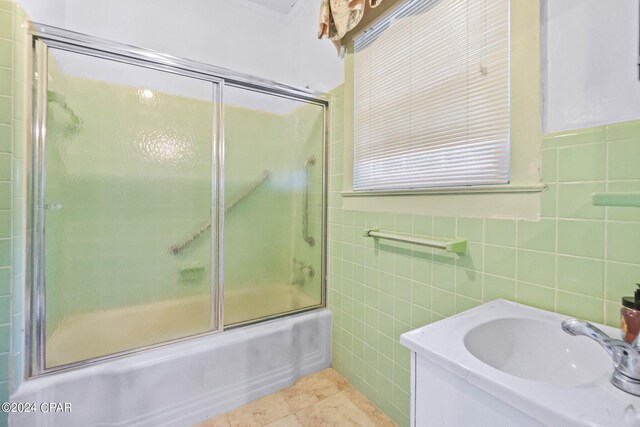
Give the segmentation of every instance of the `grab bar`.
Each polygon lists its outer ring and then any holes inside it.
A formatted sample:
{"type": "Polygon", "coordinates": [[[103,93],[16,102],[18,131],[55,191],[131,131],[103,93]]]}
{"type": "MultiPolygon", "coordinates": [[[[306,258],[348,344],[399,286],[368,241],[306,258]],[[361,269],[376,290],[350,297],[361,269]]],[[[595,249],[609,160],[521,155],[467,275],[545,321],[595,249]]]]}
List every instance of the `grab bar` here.
{"type": "Polygon", "coordinates": [[[311,155],[305,163],[306,179],[306,185],[303,198],[303,206],[302,229],[303,238],[312,248],[315,244],[315,239],[309,235],[308,225],[309,219],[308,220],[309,210],[309,197],[310,175],[310,167],[316,164],[316,159],[315,155],[311,155]]]}
{"type": "Polygon", "coordinates": [[[432,240],[392,233],[382,232],[378,229],[369,229],[364,231],[364,236],[367,237],[379,238],[419,245],[446,250],[444,251],[460,254],[467,254],[467,239],[447,240],[432,240]]]}
{"type": "MultiPolygon", "coordinates": [[[[261,176],[227,206],[224,211],[225,215],[231,211],[243,200],[265,182],[270,176],[270,170],[264,170],[261,176]]],[[[171,254],[176,255],[180,253],[201,235],[205,233],[211,226],[211,219],[205,223],[195,232],[189,237],[179,244],[171,245],[170,250],[171,254]]]]}
{"type": "Polygon", "coordinates": [[[225,209],[224,213],[226,214],[230,212],[242,201],[249,195],[252,193],[267,180],[270,176],[271,172],[268,170],[264,170],[261,176],[250,186],[242,193],[231,202],[225,209]]]}

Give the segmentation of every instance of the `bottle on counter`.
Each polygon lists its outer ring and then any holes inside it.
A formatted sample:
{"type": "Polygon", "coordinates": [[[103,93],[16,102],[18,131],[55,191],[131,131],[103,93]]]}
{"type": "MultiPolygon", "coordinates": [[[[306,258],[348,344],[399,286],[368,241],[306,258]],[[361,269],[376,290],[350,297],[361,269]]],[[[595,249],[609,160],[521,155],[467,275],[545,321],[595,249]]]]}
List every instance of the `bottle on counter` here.
{"type": "Polygon", "coordinates": [[[626,342],[632,344],[640,331],[640,284],[635,284],[639,287],[635,291],[634,296],[622,297],[622,306],[620,311],[621,327],[623,331],[623,337],[626,342]]]}

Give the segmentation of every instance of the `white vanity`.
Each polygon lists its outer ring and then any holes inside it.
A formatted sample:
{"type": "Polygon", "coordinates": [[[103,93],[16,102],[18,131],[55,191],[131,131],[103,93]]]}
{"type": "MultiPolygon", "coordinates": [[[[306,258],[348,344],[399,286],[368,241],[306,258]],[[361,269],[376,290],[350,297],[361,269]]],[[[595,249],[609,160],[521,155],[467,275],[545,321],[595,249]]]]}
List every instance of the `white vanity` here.
{"type": "MultiPolygon", "coordinates": [[[[614,363],[605,350],[593,340],[583,336],[570,336],[562,330],[561,325],[566,316],[502,300],[496,300],[402,335],[400,342],[411,350],[412,375],[411,388],[411,426],[419,426],[579,426],[640,426],[640,397],[623,392],[610,383],[614,363]]],[[[620,329],[596,325],[613,338],[620,338],[620,329]]]]}

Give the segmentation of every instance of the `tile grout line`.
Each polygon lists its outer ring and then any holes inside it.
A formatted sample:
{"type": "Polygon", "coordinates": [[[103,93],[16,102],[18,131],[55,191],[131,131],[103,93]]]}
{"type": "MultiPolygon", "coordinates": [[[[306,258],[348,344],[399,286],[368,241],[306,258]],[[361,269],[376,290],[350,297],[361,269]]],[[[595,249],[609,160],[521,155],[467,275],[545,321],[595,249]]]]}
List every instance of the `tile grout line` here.
{"type": "MultiPolygon", "coordinates": [[[[16,59],[16,45],[15,40],[16,28],[16,11],[17,3],[12,4],[12,10],[8,12],[11,17],[11,27],[12,31],[11,46],[11,77],[12,79],[10,89],[10,126],[12,127],[11,136],[11,155],[9,167],[10,171],[10,209],[12,213],[9,218],[10,228],[10,236],[12,240],[10,252],[10,282],[9,295],[13,296],[14,277],[15,272],[14,267],[15,258],[14,254],[15,248],[15,240],[13,236],[14,220],[13,216],[15,197],[14,189],[15,183],[14,170],[15,149],[14,145],[15,141],[15,125],[16,113],[15,109],[16,97],[14,82],[16,79],[15,71],[16,59]]],[[[9,394],[11,386],[17,382],[14,376],[14,369],[9,368],[7,375],[7,391],[9,394]]],[[[14,307],[14,298],[9,299],[9,319],[13,321],[13,315],[23,310],[14,307]]],[[[15,339],[12,339],[11,329],[9,332],[9,341],[7,346],[10,353],[18,353],[15,348],[15,339]]],[[[12,361],[8,361],[8,366],[11,366],[12,361]]]]}

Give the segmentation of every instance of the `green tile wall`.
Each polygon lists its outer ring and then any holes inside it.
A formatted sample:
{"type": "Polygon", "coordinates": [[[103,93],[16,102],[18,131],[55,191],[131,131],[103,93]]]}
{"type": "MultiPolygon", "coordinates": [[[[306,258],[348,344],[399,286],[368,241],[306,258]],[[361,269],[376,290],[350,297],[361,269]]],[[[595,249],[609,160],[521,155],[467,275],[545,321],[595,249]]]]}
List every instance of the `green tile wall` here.
{"type": "MultiPolygon", "coordinates": [[[[11,320],[11,302],[10,298],[13,270],[12,266],[13,256],[12,250],[13,234],[12,224],[13,186],[13,133],[14,121],[18,115],[13,106],[17,103],[14,76],[15,65],[13,35],[15,8],[14,1],[0,0],[0,402],[7,401],[9,392],[9,373],[8,362],[10,358],[10,342],[8,333],[11,320]]],[[[8,425],[7,414],[3,413],[0,416],[0,426],[8,425]]]]}
{"type": "Polygon", "coordinates": [[[26,241],[24,234],[25,213],[23,207],[25,203],[23,196],[23,189],[26,185],[23,178],[24,147],[25,125],[24,119],[25,97],[25,59],[26,53],[25,48],[27,44],[24,30],[27,17],[23,9],[14,3],[13,35],[14,39],[13,50],[14,65],[13,80],[13,99],[12,148],[13,152],[12,197],[12,255],[11,318],[9,373],[9,392],[14,391],[22,382],[24,366],[23,359],[24,325],[24,262],[26,241]]]}
{"type": "MultiPolygon", "coordinates": [[[[482,218],[442,217],[347,211],[342,209],[343,126],[339,116],[331,129],[331,170],[329,222],[330,253],[329,262],[329,304],[334,314],[333,331],[333,365],[376,404],[401,425],[409,425],[409,352],[399,344],[399,334],[492,300],[501,298],[602,323],[617,325],[620,297],[632,294],[635,282],[640,282],[640,209],[592,207],[589,194],[596,191],[639,191],[640,185],[640,121],[546,135],[542,142],[542,174],[549,187],[542,195],[540,222],[482,218]],[[400,232],[447,237],[461,236],[469,239],[469,254],[458,257],[416,246],[386,242],[375,248],[372,240],[361,236],[365,227],[376,227],[400,232]]],[[[334,115],[342,115],[340,87],[335,92],[334,115]]]]}

